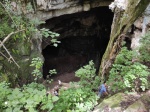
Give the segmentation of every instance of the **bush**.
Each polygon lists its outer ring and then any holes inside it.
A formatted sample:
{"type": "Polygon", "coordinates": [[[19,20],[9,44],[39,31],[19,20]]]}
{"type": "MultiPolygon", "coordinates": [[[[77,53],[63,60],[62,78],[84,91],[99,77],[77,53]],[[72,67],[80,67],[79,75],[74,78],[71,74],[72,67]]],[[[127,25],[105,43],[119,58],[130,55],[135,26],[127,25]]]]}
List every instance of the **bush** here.
{"type": "Polygon", "coordinates": [[[71,88],[69,89],[60,93],[63,93],[60,96],[58,101],[55,105],[54,110],[53,108],[52,112],[87,112],[91,110],[94,106],[95,105],[97,104],[96,99],[97,101],[97,95],[88,88],[80,88],[74,89],[76,88],[71,88]]]}
{"type": "Polygon", "coordinates": [[[107,82],[111,87],[113,91],[126,91],[124,90],[133,91],[139,91],[141,88],[144,92],[148,87],[148,75],[150,74],[147,66],[144,65],[138,62],[132,62],[132,58],[134,57],[135,53],[134,51],[130,51],[125,47],[123,47],[121,51],[117,56],[110,72],[109,78],[107,82]]]}
{"type": "Polygon", "coordinates": [[[79,84],[86,87],[87,88],[94,89],[95,90],[96,89],[97,91],[97,87],[98,87],[100,83],[100,79],[99,76],[96,76],[96,69],[95,69],[93,61],[90,61],[89,64],[82,67],[78,70],[75,72],[75,76],[79,77],[80,79],[80,80],[79,84]]]}
{"type": "Polygon", "coordinates": [[[82,67],[78,70],[75,73],[76,76],[80,78],[80,81],[76,84],[80,86],[77,88],[71,88],[65,91],[62,90],[60,93],[59,99],[57,103],[56,103],[52,112],[83,112],[87,112],[91,111],[91,110],[97,103],[97,94],[93,91],[91,90],[96,89],[96,91],[100,83],[99,77],[97,76],[96,75],[96,68],[95,70],[93,61],[90,61],[89,64],[82,67]]]}
{"type": "Polygon", "coordinates": [[[0,96],[1,94],[0,103],[0,110],[3,112],[3,111],[8,112],[13,112],[11,111],[18,112],[26,112],[24,111],[32,112],[36,112],[40,110],[42,112],[43,110],[50,111],[53,107],[54,101],[55,103],[58,99],[58,97],[50,95],[50,93],[47,97],[46,92],[46,90],[45,90],[43,85],[35,83],[32,83],[22,87],[23,88],[17,88],[13,89],[9,88],[8,84],[4,82],[3,82],[1,83],[0,84],[0,96]]]}

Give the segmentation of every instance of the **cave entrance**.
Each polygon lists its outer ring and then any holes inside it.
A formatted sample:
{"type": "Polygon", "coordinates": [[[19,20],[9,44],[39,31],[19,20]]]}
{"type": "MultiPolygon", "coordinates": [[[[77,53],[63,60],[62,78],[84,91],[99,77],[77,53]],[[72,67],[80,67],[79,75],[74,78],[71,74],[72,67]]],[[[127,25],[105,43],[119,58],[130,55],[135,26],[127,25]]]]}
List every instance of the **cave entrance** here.
{"type": "MultiPolygon", "coordinates": [[[[98,7],[86,12],[77,13],[73,14],[65,15],[47,20],[45,24],[40,27],[45,27],[51,30],[51,31],[59,33],[60,35],[58,39],[58,40],[62,42],[56,47],[52,46],[52,44],[50,44],[50,38],[44,38],[42,42],[42,46],[43,50],[42,53],[45,59],[43,69],[43,76],[45,79],[48,74],[48,71],[52,69],[56,69],[58,75],[66,73],[71,73],[75,71],[85,64],[88,64],[89,61],[92,60],[94,61],[96,69],[98,70],[103,55],[107,46],[110,36],[112,20],[113,20],[113,14],[109,8],[107,7],[98,7]]],[[[70,77],[69,75],[65,78],[70,77]]],[[[55,74],[54,77],[56,77],[55,74]]],[[[72,79],[75,80],[77,79],[72,79]]]]}

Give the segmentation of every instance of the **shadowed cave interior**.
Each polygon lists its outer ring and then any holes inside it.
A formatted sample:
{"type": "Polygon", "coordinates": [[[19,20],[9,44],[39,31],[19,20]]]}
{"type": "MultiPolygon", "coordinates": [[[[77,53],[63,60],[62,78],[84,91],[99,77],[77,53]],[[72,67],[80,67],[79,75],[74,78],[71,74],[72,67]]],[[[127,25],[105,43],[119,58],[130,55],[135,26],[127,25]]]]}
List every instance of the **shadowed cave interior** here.
{"type": "Polygon", "coordinates": [[[49,38],[43,38],[42,45],[42,53],[44,58],[43,71],[43,78],[46,79],[49,74],[49,70],[54,69],[56,69],[57,73],[56,75],[52,75],[51,78],[58,79],[62,77],[63,77],[62,81],[67,82],[72,81],[76,81],[79,79],[74,77],[74,72],[78,69],[84,65],[88,64],[88,62],[92,59],[95,64],[95,66],[97,70],[98,71],[101,60],[102,57],[106,49],[109,39],[111,30],[111,26],[113,18],[113,14],[109,8],[107,7],[98,7],[100,8],[95,8],[89,11],[85,12],[78,13],[65,15],[54,18],[47,20],[45,24],[41,25],[41,27],[44,27],[50,29],[50,31],[56,32],[60,34],[58,38],[58,40],[62,42],[58,44],[58,47],[55,47],[51,44],[50,40],[50,36],[49,38]]]}

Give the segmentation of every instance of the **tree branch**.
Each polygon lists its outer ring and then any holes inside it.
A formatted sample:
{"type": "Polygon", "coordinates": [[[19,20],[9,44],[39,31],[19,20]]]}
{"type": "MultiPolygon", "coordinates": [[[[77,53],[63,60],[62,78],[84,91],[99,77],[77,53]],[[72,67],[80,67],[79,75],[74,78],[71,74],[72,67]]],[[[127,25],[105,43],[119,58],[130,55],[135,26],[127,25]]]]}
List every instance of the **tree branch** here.
{"type": "Polygon", "coordinates": [[[2,43],[0,40],[0,42],[5,50],[9,56],[9,58],[7,58],[10,63],[11,61],[11,60],[16,64],[19,69],[20,67],[11,55],[9,51],[7,49],[2,43]]]}
{"type": "Polygon", "coordinates": [[[4,44],[11,36],[12,35],[25,30],[26,29],[21,29],[23,30],[19,30],[15,32],[11,32],[11,33],[7,35],[8,36],[4,38],[4,39],[0,44],[0,49],[4,44]]]}
{"type": "Polygon", "coordinates": [[[0,51],[0,54],[7,59],[8,59],[7,56],[0,51]]]}
{"type": "Polygon", "coordinates": [[[0,53],[7,59],[8,59],[9,62],[11,62],[11,60],[16,64],[19,69],[20,67],[16,62],[8,50],[4,45],[4,44],[12,35],[25,30],[26,29],[22,29],[20,30],[19,30],[15,32],[11,32],[11,33],[6,36],[8,37],[5,37],[3,41],[0,41],[0,48],[3,47],[9,56],[9,58],[5,56],[1,51],[0,53]]]}

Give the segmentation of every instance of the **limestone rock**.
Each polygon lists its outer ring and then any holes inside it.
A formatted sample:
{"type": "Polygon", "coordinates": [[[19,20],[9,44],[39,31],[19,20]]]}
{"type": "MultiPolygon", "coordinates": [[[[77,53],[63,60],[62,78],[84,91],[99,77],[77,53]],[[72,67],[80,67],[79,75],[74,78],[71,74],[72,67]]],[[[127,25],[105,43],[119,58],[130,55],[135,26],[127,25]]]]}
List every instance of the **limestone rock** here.
{"type": "Polygon", "coordinates": [[[90,9],[102,6],[106,6],[110,5],[110,3],[114,0],[103,1],[99,0],[95,0],[91,2],[89,1],[91,0],[86,0],[85,2],[81,3],[80,4],[79,0],[37,0],[37,6],[36,15],[32,14],[31,13],[27,15],[30,18],[38,17],[38,19],[42,20],[46,20],[51,18],[56,17],[67,14],[71,14],[85,11],[89,11],[90,9]]]}
{"type": "Polygon", "coordinates": [[[116,0],[110,4],[109,7],[112,11],[114,11],[116,7],[121,11],[124,11],[126,9],[128,1],[127,3],[127,0],[116,0]]]}
{"type": "Polygon", "coordinates": [[[134,26],[139,29],[142,29],[143,17],[141,17],[134,22],[134,26]]]}
{"type": "Polygon", "coordinates": [[[138,53],[138,49],[136,48],[139,48],[140,44],[140,40],[145,33],[149,30],[150,16],[150,5],[149,5],[143,14],[143,16],[137,19],[134,23],[135,28],[131,39],[131,48],[135,50],[136,49],[138,53]]]}

